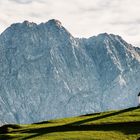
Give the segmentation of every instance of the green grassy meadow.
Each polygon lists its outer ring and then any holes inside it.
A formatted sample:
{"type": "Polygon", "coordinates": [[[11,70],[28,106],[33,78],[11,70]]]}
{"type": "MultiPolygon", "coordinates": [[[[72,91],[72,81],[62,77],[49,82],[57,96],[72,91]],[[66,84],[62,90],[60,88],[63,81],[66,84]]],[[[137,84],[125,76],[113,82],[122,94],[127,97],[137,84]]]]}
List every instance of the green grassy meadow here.
{"type": "Polygon", "coordinates": [[[92,114],[75,117],[47,121],[34,124],[24,125],[5,125],[1,127],[0,128],[0,140],[24,140],[28,139],[33,140],[140,140],[140,107],[135,107],[137,108],[131,108],[123,110],[116,111],[112,111],[92,114]]]}

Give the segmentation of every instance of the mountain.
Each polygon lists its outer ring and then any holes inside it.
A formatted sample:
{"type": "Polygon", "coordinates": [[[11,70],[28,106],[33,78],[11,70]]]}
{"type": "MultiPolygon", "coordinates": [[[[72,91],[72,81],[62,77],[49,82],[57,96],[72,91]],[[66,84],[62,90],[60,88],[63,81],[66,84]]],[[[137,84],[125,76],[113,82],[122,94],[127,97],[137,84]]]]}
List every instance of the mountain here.
{"type": "Polygon", "coordinates": [[[57,118],[67,117],[96,112],[114,109],[119,109],[136,106],[138,105],[137,95],[140,90],[140,49],[133,46],[124,41],[120,36],[104,33],[88,38],[75,38],[63,27],[60,21],[52,19],[45,23],[37,24],[27,21],[20,23],[13,24],[0,35],[0,111],[0,123],[30,123],[57,118]]]}

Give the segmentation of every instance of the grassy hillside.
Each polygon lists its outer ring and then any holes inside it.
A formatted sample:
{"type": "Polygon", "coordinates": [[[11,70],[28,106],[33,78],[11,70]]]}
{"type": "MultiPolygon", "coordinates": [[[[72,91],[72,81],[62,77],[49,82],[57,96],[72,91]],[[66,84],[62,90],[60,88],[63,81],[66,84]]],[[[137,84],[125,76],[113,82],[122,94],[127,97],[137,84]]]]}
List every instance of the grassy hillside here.
{"type": "Polygon", "coordinates": [[[131,109],[127,109],[119,111],[114,111],[102,113],[99,113],[70,118],[48,121],[34,124],[26,125],[6,125],[1,127],[0,130],[0,140],[12,139],[15,140],[24,140],[28,139],[35,140],[136,140],[140,139],[140,108],[129,108],[131,109]]]}

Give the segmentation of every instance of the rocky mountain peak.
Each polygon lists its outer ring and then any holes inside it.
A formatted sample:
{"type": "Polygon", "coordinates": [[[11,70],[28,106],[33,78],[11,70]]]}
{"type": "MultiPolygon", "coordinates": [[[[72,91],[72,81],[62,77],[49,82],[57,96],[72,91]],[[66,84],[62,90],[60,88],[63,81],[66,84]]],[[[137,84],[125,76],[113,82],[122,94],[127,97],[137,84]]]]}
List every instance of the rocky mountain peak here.
{"type": "Polygon", "coordinates": [[[80,115],[108,110],[125,108],[135,106],[137,105],[137,94],[140,90],[140,50],[127,43],[119,36],[105,33],[94,36],[88,39],[78,39],[73,37],[62,25],[58,20],[51,19],[46,23],[36,24],[25,20],[23,23],[16,23],[11,26],[4,32],[0,36],[0,123],[31,123],[46,120],[57,118],[80,115]]]}

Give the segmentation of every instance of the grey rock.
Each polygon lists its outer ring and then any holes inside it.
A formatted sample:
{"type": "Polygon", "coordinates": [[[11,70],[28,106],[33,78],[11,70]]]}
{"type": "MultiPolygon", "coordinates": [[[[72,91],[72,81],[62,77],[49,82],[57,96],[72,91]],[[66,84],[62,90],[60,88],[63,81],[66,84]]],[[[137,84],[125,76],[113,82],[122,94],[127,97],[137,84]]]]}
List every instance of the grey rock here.
{"type": "Polygon", "coordinates": [[[140,90],[140,49],[133,46],[124,41],[120,36],[105,33],[89,38],[74,38],[62,25],[60,21],[52,19],[46,23],[37,24],[26,21],[22,23],[13,24],[0,35],[0,124],[9,123],[30,123],[57,118],[60,118],[110,110],[115,109],[121,109],[129,107],[137,106],[138,103],[137,98],[137,94],[140,90]]]}

